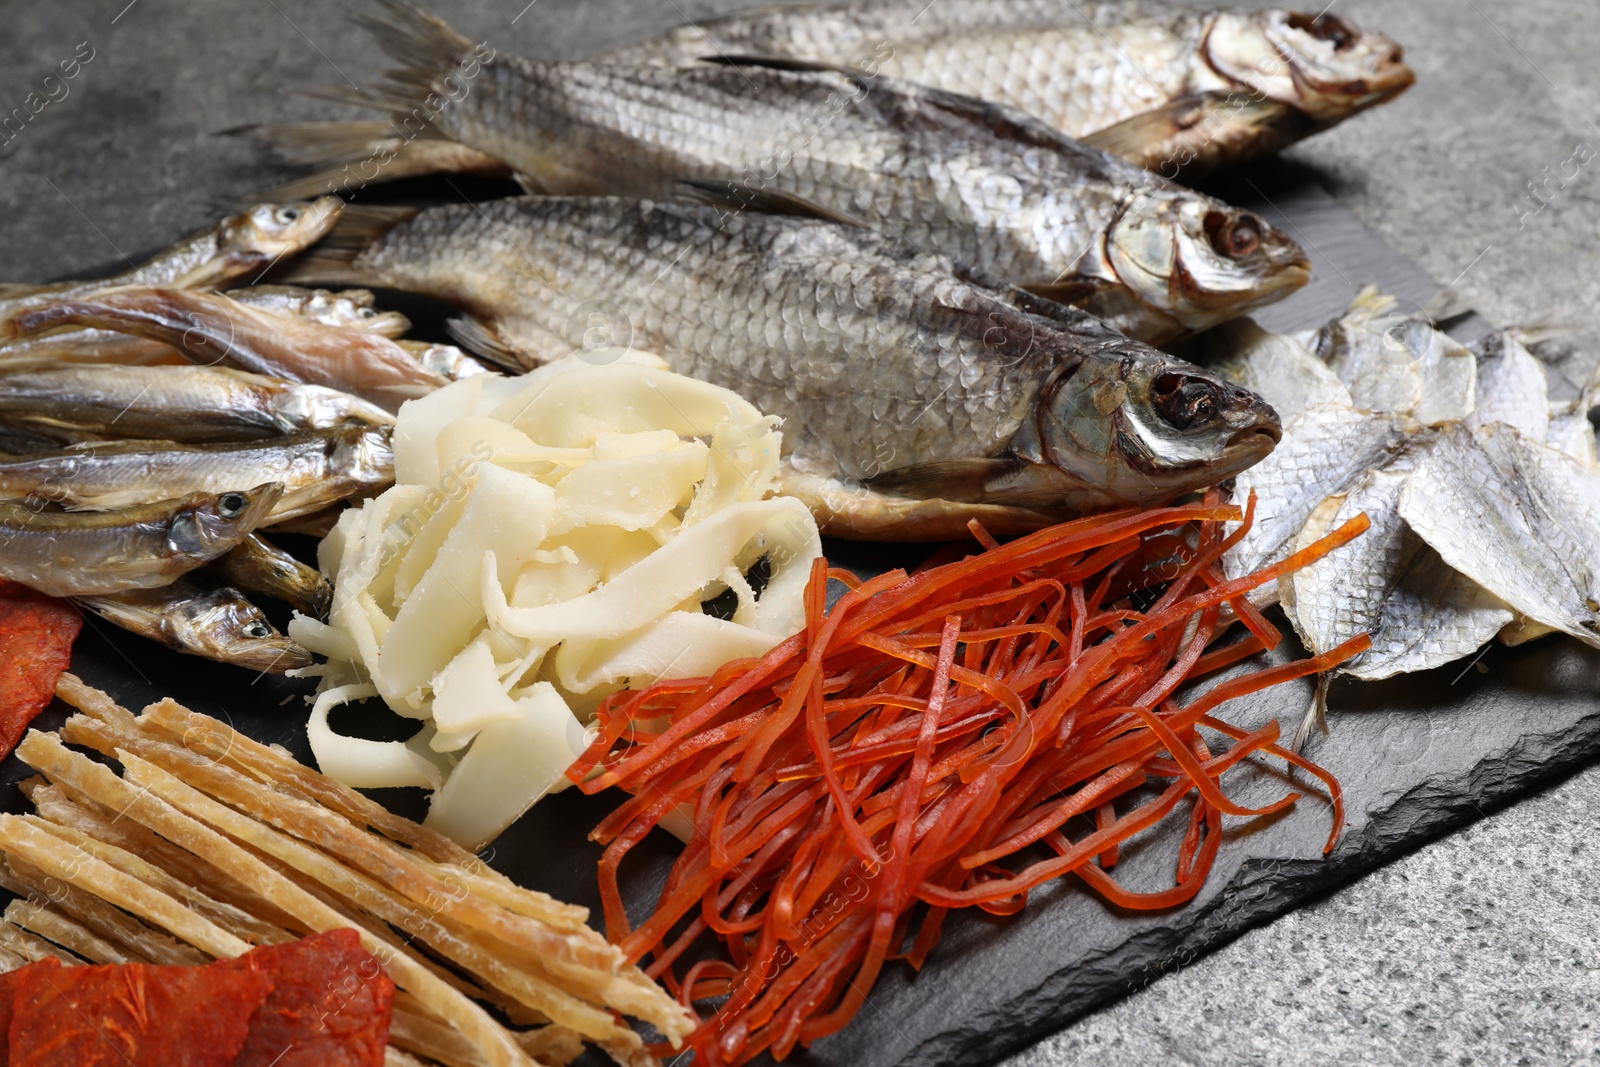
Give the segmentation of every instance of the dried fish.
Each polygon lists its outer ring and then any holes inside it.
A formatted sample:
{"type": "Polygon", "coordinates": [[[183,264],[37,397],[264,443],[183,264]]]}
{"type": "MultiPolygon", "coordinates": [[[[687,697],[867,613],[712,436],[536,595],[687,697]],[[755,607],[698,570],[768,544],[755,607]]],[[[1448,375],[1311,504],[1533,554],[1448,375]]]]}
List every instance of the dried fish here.
{"type": "MultiPolygon", "coordinates": [[[[795,62],[748,59],[681,69],[633,64],[550,63],[501,54],[485,65],[471,92],[437,114],[429,129],[505,161],[529,189],[548,194],[679,198],[692,186],[743,206],[848,217],[972,265],[985,274],[1085,308],[1134,338],[1158,344],[1281,298],[1307,282],[1310,263],[1292,239],[1256,216],[1088,148],[1014,109],[926,87],[795,62]]],[[[424,100],[447,93],[478,52],[474,43],[414,10],[395,7],[396,19],[373,26],[400,66],[382,82],[349,95],[404,120],[424,100]]]]}
{"type": "Polygon", "coordinates": [[[379,222],[390,227],[353,259],[313,258],[305,268],[359,284],[382,284],[451,300],[468,309],[499,348],[533,363],[577,351],[610,361],[619,353],[585,348],[595,322],[659,353],[674,370],[737,390],[760,409],[781,416],[790,469],[811,482],[790,485],[850,533],[901,538],[961,536],[962,509],[902,522],[926,499],[1021,509],[1034,526],[1050,515],[1163,500],[1229,476],[1270,452],[1280,432],[1276,416],[1257,396],[1119,334],[1074,309],[987,284],[949,261],[864,230],[820,221],[745,212],[726,217],[713,208],[608,199],[542,197],[438,208],[379,222]],[[871,520],[864,500],[828,505],[828,485],[847,495],[862,488],[897,503],[871,520]]]}
{"type": "Polygon", "coordinates": [[[1249,318],[1239,318],[1215,328],[1199,339],[1197,361],[1237,384],[1256,392],[1287,422],[1307,407],[1326,403],[1354,407],[1350,392],[1329,367],[1295,337],[1267,332],[1249,318]]]}
{"type": "Polygon", "coordinates": [[[321,386],[297,384],[222,367],[134,367],[82,364],[39,363],[8,365],[0,362],[0,425],[64,443],[115,437],[164,439],[190,443],[249,440],[360,423],[367,426],[393,425],[393,417],[373,404],[321,386]]]}
{"type": "Polygon", "coordinates": [[[328,431],[291,435],[257,441],[186,444],[164,441],[113,441],[77,445],[52,452],[0,459],[0,496],[27,497],[62,503],[79,510],[115,509],[196,492],[223,493],[231,486],[256,483],[265,476],[280,485],[264,524],[272,524],[314,513],[342,499],[383,489],[393,478],[393,458],[388,428],[357,425],[328,431]]]}
{"type": "Polygon", "coordinates": [[[54,596],[91,596],[161,586],[225,553],[264,521],[283,491],[276,482],[248,489],[191,495],[102,512],[63,512],[18,501],[0,501],[0,576],[54,596]]]}
{"type": "Polygon", "coordinates": [[[283,285],[257,285],[226,291],[225,296],[240,303],[278,313],[291,315],[329,326],[351,327],[391,338],[400,338],[411,328],[411,322],[400,312],[381,311],[374,307],[374,294],[366,290],[348,290],[337,292],[283,285]]]}
{"type": "Polygon", "coordinates": [[[1074,136],[1096,135],[1129,159],[1173,177],[1239,162],[1328,127],[1399,94],[1415,80],[1395,41],[1328,12],[1312,15],[1283,11],[1231,12],[1128,0],[1109,0],[1067,5],[1044,0],[857,0],[844,5],[793,4],[759,8],[692,23],[653,40],[611,54],[612,60],[677,64],[717,55],[776,55],[853,66],[1017,106],[1074,136]]]}
{"type": "Polygon", "coordinates": [[[172,345],[198,366],[224,365],[293,381],[325,386],[358,396],[393,412],[406,399],[426,394],[444,383],[446,379],[423,368],[403,347],[380,334],[323,324],[246,305],[216,293],[172,289],[128,288],[50,303],[19,315],[12,324],[16,336],[27,337],[67,326],[87,326],[124,331],[172,345]]]}
{"type": "Polygon", "coordinates": [[[207,570],[225,583],[248,593],[255,593],[284,601],[312,618],[320,618],[326,615],[332,599],[332,587],[319,571],[301,562],[293,556],[256,534],[251,534],[231,550],[208,565],[207,570]]]}
{"type": "Polygon", "coordinates": [[[227,587],[209,590],[184,577],[155,589],[142,589],[101,596],[80,596],[75,601],[118,626],[182,652],[260,672],[281,673],[311,665],[311,654],[274,628],[263,613],[238,590],[227,587]]]}

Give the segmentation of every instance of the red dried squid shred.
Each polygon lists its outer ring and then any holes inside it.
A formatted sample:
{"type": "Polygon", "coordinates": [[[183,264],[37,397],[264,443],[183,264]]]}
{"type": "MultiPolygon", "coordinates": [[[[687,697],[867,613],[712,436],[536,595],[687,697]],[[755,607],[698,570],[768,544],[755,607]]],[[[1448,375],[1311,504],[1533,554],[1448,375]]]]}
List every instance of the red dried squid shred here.
{"type": "Polygon", "coordinates": [[[701,1064],[732,1067],[766,1052],[778,1060],[849,1023],[885,965],[901,958],[920,968],[936,944],[948,911],[969,906],[1005,916],[1022,909],[1032,888],[1071,873],[1116,907],[1153,910],[1181,905],[1200,891],[1221,842],[1224,815],[1253,819],[1301,800],[1299,791],[1257,808],[1239,805],[1221,787],[1224,773],[1252,756],[1275,755],[1323,783],[1332,810],[1331,851],[1344,822],[1339,784],[1326,771],[1277,745],[1277,722],[1247,732],[1210,714],[1227,700],[1334,667],[1367,647],[1364,636],[1317,656],[1225,679],[1180,705],[1175,695],[1182,685],[1276,645],[1280,636],[1244,595],[1325,555],[1367,529],[1363,515],[1288,558],[1247,577],[1225,580],[1218,561],[1253,519],[1254,498],[1243,514],[1213,493],[1202,504],[1099,516],[1053,527],[1002,545],[975,528],[983,552],[862,581],[816,561],[806,595],[807,625],[764,657],[727,664],[709,678],[672,681],[610,696],[598,710],[598,737],[568,773],[586,793],[616,785],[631,794],[591,835],[606,846],[598,872],[608,935],[692,1009],[714,999],[689,1042],[701,1064]],[[645,923],[633,929],[623,909],[618,870],[631,849],[673,812],[688,816],[694,829],[645,923]],[[1172,814],[1189,800],[1171,888],[1130,891],[1110,874],[1123,843],[1172,814]],[[690,950],[708,932],[721,941],[723,959],[690,950]],[[1219,643],[1226,618],[1243,622],[1245,637],[1219,643]],[[829,578],[846,587],[830,612],[822,608],[829,578]]]}

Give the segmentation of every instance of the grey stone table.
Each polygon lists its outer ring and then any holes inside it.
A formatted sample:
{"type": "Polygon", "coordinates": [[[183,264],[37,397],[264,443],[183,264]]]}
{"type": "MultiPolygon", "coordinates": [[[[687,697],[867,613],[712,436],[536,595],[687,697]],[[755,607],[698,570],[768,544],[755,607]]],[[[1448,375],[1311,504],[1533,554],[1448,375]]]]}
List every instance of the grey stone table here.
{"type": "MultiPolygon", "coordinates": [[[[1009,1067],[1070,1067],[1077,1064],[1600,1063],[1600,874],[1591,837],[1600,829],[1600,768],[1591,768],[1235,941],[1014,1057],[1009,1067]]],[[[0,281],[38,279],[117,265],[213,218],[217,208],[280,177],[262,168],[247,146],[209,135],[236,124],[336,115],[337,109],[287,92],[371,75],[379,64],[374,48],[341,7],[309,0],[0,0],[0,115],[20,106],[63,61],[76,61],[75,78],[48,84],[54,99],[0,147],[0,281]]],[[[1334,0],[1340,14],[1384,29],[1404,42],[1420,84],[1396,103],[1291,151],[1345,207],[1496,322],[1556,328],[1539,353],[1574,383],[1585,379],[1600,344],[1595,312],[1600,305],[1600,174],[1592,163],[1541,207],[1528,192],[1583,146],[1600,148],[1600,26],[1592,0],[1334,0]]],[[[647,35],[688,18],[740,6],[738,0],[522,0],[472,0],[435,6],[466,34],[530,56],[576,56],[647,35]]]]}

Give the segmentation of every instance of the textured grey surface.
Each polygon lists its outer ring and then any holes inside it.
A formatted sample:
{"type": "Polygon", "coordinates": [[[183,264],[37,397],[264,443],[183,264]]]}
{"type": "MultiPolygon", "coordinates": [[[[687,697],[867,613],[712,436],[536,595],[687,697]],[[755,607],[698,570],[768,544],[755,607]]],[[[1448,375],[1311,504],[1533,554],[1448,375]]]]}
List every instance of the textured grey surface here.
{"type": "MultiPolygon", "coordinates": [[[[1600,1060],[1600,885],[1590,842],[1600,815],[1600,770],[1593,769],[1397,862],[1322,902],[1275,921],[1066,1030],[1012,1061],[1015,1066],[1078,1063],[1571,1062],[1600,1060]]],[[[337,114],[333,106],[282,96],[283,87],[331,84],[373,72],[374,50],[333,5],[294,0],[179,4],[171,0],[19,2],[0,3],[0,114],[17,107],[85,40],[96,50],[63,98],[46,106],[0,154],[0,280],[30,280],[113,265],[209,221],[213,207],[271,181],[246,146],[206,135],[232,124],[337,114]]],[[[1600,337],[1592,327],[1600,282],[1597,160],[1536,215],[1525,184],[1557,170],[1579,143],[1600,148],[1600,82],[1593,73],[1600,37],[1592,3],[1544,1],[1489,5],[1483,0],[1343,1],[1335,11],[1388,30],[1406,44],[1420,84],[1398,102],[1293,150],[1291,157],[1314,168],[1341,204],[1498,322],[1570,325],[1578,330],[1543,349],[1569,377],[1578,379],[1600,337]]],[[[508,50],[555,57],[629,40],[706,11],[740,5],[669,0],[521,0],[476,2],[439,8],[465,32],[508,50]]]]}

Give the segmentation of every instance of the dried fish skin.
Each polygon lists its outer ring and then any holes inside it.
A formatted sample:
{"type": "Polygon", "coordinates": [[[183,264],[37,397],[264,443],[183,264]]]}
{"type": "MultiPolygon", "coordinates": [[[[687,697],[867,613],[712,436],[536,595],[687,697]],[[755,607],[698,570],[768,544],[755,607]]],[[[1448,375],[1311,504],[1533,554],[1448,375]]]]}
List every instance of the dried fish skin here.
{"type": "Polygon", "coordinates": [[[1130,123],[1118,147],[1140,163],[1205,169],[1241,161],[1328,126],[1397,95],[1415,81],[1396,42],[1326,12],[1316,17],[1279,10],[1239,13],[1119,0],[1066,6],[1044,0],[878,0],[860,0],[846,5],[782,5],[702,21],[611,55],[618,60],[679,64],[710,55],[776,55],[841,64],[1008,103],[1079,137],[1130,123]],[[1199,141],[1183,136],[1186,125],[1167,113],[1189,111],[1210,97],[1215,128],[1199,141]],[[1231,122],[1226,110],[1233,100],[1246,119],[1231,122]]]}
{"type": "Polygon", "coordinates": [[[1551,420],[1547,379],[1541,364],[1514,334],[1502,330],[1485,338],[1478,345],[1478,367],[1475,410],[1466,423],[1475,428],[1492,423],[1501,423],[1512,427],[1532,440],[1543,441],[1547,439],[1551,420]]]}
{"type": "Polygon", "coordinates": [[[264,673],[282,673],[312,665],[311,653],[275,629],[263,613],[238,590],[226,587],[207,590],[188,578],[180,578],[165,586],[100,596],[79,596],[76,602],[123,629],[158,642],[177,651],[264,673]]]}
{"type": "Polygon", "coordinates": [[[1439,443],[1407,483],[1400,502],[1400,515],[1452,567],[1481,584],[1527,618],[1600,647],[1600,508],[1600,479],[1568,456],[1530,440],[1511,427],[1496,423],[1474,431],[1458,426],[1444,429],[1439,443]]]}
{"type": "MultiPolygon", "coordinates": [[[[684,198],[688,181],[723,190],[733,202],[792,211],[800,200],[965,262],[987,275],[1084,307],[1135,339],[1160,344],[1279,299],[1309,280],[1309,261],[1292,239],[1257,216],[1180,186],[1078,143],[1015,109],[922,86],[825,67],[755,58],[680,67],[635,64],[549,63],[501,54],[484,63],[471,92],[441,112],[429,129],[504,161],[530,190],[553,195],[607,195],[663,199],[684,198]]],[[[379,39],[402,66],[354,96],[403,120],[421,101],[449,93],[464,63],[475,63],[476,46],[427,16],[399,10],[395,22],[376,24],[379,39]]]]}
{"type": "Polygon", "coordinates": [[[103,595],[161,586],[227,552],[264,521],[283,491],[276,482],[245,490],[193,494],[115,510],[96,512],[61,512],[18,501],[0,501],[0,576],[53,596],[103,595]]]}
{"type": "Polygon", "coordinates": [[[1367,411],[1395,414],[1410,414],[1423,400],[1424,383],[1417,355],[1406,343],[1409,319],[1396,310],[1394,298],[1380,294],[1375,287],[1367,287],[1344,314],[1319,330],[1311,347],[1328,365],[1349,391],[1355,407],[1367,411]]]}
{"type": "Polygon", "coordinates": [[[1399,501],[1415,462],[1428,450],[1423,444],[1389,469],[1373,471],[1346,495],[1330,497],[1312,513],[1293,545],[1298,550],[1359,513],[1366,513],[1372,525],[1360,538],[1280,583],[1286,608],[1298,633],[1312,651],[1323,651],[1361,633],[1370,634],[1373,646],[1341,668],[1340,673],[1369,681],[1430,669],[1472,655],[1512,620],[1513,613],[1503,601],[1445,563],[1399,516],[1399,501]]]}
{"type": "Polygon", "coordinates": [[[785,419],[784,448],[795,469],[903,496],[1071,510],[1076,501],[1149,503],[1214,482],[1262,458],[1281,436],[1277,416],[1256,396],[1189,364],[1121,336],[1079,311],[985,283],[946,259],[862,229],[802,218],[605,198],[540,197],[428,209],[391,225],[349,264],[320,266],[347,280],[417,291],[459,304],[501,348],[534,363],[575,352],[612,360],[616,352],[585,347],[594,315],[624,342],[655,351],[676,371],[733,389],[762,409],[785,419]]]}
{"type": "Polygon", "coordinates": [[[1235,478],[1234,499],[1244,501],[1253,490],[1258,498],[1255,522],[1248,534],[1223,559],[1229,578],[1247,574],[1284,554],[1315,509],[1328,497],[1345,492],[1373,469],[1384,466],[1403,446],[1406,432],[1397,418],[1334,404],[1309,405],[1285,424],[1283,441],[1273,453],[1235,478]]]}
{"type": "Polygon", "coordinates": [[[1295,337],[1264,331],[1255,321],[1246,316],[1211,329],[1199,339],[1197,361],[1231,381],[1257,393],[1272,406],[1286,423],[1306,408],[1320,403],[1354,407],[1350,392],[1328,366],[1295,337]]]}

